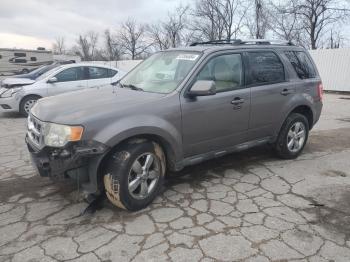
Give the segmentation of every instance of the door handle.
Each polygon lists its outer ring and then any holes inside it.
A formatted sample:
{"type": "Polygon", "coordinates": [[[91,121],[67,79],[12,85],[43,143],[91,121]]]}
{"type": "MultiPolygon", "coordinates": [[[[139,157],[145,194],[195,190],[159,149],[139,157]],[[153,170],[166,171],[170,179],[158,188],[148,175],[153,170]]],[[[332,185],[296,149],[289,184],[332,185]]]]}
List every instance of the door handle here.
{"type": "Polygon", "coordinates": [[[293,91],[289,89],[283,89],[280,94],[285,96],[291,94],[293,91]]]}
{"type": "Polygon", "coordinates": [[[245,100],[239,97],[235,97],[231,102],[231,104],[235,105],[239,105],[245,102],[245,100]]]}

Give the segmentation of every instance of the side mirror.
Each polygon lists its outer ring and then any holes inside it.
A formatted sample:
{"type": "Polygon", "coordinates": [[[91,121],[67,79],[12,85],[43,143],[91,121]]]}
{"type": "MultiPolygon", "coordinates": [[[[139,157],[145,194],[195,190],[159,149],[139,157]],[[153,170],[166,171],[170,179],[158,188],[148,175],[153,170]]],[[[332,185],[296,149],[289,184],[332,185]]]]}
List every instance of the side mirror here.
{"type": "Polygon", "coordinates": [[[47,83],[54,83],[58,81],[59,80],[55,77],[50,77],[52,78],[48,79],[47,83]]]}
{"type": "Polygon", "coordinates": [[[193,97],[198,96],[204,96],[215,95],[216,93],[216,85],[214,81],[206,80],[197,80],[188,92],[188,95],[193,97]]]}

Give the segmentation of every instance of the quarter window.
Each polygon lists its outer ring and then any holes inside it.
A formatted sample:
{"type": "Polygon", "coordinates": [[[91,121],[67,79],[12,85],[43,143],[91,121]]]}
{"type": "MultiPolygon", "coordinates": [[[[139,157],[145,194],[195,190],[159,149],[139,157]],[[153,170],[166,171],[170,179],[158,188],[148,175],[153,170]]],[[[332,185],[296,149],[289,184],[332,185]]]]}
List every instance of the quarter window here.
{"type": "Polygon", "coordinates": [[[117,71],[112,69],[108,69],[108,75],[109,77],[113,77],[119,72],[117,71]]]}
{"type": "Polygon", "coordinates": [[[107,68],[95,67],[89,67],[88,69],[89,75],[89,79],[95,79],[108,78],[108,70],[107,68]]]}
{"type": "Polygon", "coordinates": [[[54,77],[56,77],[58,82],[63,82],[72,81],[83,80],[84,73],[83,72],[82,67],[72,67],[74,68],[69,68],[59,73],[54,77]]]}
{"type": "Polygon", "coordinates": [[[302,79],[314,78],[316,75],[316,71],[309,58],[305,53],[305,52],[300,51],[296,52],[292,51],[287,51],[289,52],[285,52],[285,54],[294,68],[299,78],[302,79]]]}
{"type": "Polygon", "coordinates": [[[238,89],[243,85],[243,79],[242,60],[240,54],[226,54],[228,55],[223,55],[212,58],[202,69],[197,76],[197,80],[213,80],[216,84],[216,88],[217,92],[221,92],[233,90],[238,89]]]}
{"type": "Polygon", "coordinates": [[[282,63],[277,55],[273,52],[249,52],[248,57],[250,72],[249,84],[257,85],[275,83],[281,82],[285,81],[285,77],[284,68],[282,63]]]}

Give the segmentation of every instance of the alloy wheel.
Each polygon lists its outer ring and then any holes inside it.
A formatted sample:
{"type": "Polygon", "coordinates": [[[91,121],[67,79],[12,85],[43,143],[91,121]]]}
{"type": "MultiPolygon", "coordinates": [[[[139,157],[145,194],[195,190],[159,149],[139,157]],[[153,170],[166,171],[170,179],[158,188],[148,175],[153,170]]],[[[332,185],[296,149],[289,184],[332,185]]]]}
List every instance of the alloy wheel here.
{"type": "Polygon", "coordinates": [[[128,177],[128,189],[130,194],[136,199],[144,199],[148,197],[153,191],[155,189],[160,176],[160,162],[157,156],[152,153],[144,153],[137,158],[132,165],[128,177]]]}
{"type": "Polygon", "coordinates": [[[305,141],[306,135],[306,130],[305,125],[301,122],[295,122],[291,127],[288,132],[287,139],[287,146],[290,151],[294,153],[295,153],[302,149],[303,146],[305,141]]]}

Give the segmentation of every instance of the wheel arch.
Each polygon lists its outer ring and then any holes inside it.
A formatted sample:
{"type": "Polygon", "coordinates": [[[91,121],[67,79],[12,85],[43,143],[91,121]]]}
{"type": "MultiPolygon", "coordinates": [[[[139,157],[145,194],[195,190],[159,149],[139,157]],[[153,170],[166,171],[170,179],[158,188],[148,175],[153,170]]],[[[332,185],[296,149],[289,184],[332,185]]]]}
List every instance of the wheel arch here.
{"type": "Polygon", "coordinates": [[[19,102],[18,107],[19,112],[22,112],[23,103],[25,100],[26,99],[30,97],[34,97],[39,99],[44,98],[40,95],[36,94],[27,94],[25,95],[21,98],[19,102]]]}
{"type": "Polygon", "coordinates": [[[36,94],[26,94],[26,95],[22,97],[20,101],[20,106],[24,100],[29,97],[38,97],[39,99],[44,98],[40,95],[36,94]]]}
{"type": "Polygon", "coordinates": [[[298,113],[303,115],[307,118],[308,122],[310,131],[311,130],[313,126],[314,120],[313,112],[311,108],[307,105],[300,105],[298,106],[297,106],[292,110],[289,112],[288,116],[292,113],[298,113]]]}

